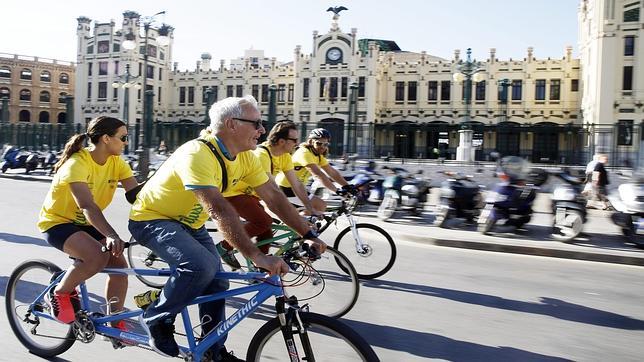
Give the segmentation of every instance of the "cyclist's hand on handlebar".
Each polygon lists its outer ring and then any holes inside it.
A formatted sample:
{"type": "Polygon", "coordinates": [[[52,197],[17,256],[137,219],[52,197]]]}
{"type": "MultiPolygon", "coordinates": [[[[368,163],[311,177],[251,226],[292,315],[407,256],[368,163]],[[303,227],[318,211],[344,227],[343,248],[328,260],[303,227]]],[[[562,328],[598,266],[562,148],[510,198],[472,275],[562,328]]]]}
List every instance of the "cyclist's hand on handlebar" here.
{"type": "Polygon", "coordinates": [[[313,238],[305,241],[306,244],[310,245],[311,248],[315,253],[319,255],[325,252],[327,248],[327,244],[323,241],[318,238],[313,238]]]}
{"type": "Polygon", "coordinates": [[[347,185],[342,186],[342,190],[346,193],[348,193],[354,196],[358,194],[358,189],[355,185],[351,184],[347,184],[347,185]]]}
{"type": "Polygon", "coordinates": [[[111,251],[112,255],[115,256],[120,256],[122,253],[124,249],[124,242],[117,236],[119,235],[110,235],[106,237],[106,244],[105,249],[111,251]]]}
{"type": "Polygon", "coordinates": [[[260,252],[252,261],[259,268],[267,271],[271,276],[276,275],[282,276],[289,272],[289,268],[286,262],[282,258],[273,256],[266,255],[260,252]]]}

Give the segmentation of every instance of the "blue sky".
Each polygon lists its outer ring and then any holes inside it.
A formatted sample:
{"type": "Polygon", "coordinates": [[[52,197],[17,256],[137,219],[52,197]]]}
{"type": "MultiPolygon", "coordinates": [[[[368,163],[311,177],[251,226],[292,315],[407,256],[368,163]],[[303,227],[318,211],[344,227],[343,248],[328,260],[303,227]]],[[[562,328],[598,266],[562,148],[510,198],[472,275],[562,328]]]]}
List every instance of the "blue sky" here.
{"type": "Polygon", "coordinates": [[[475,58],[486,59],[492,47],[496,48],[498,59],[520,59],[526,56],[526,49],[533,45],[536,58],[562,58],[567,44],[572,46],[577,57],[577,10],[580,0],[484,0],[397,0],[388,4],[382,1],[362,0],[340,1],[300,0],[193,1],[189,0],[125,1],[120,0],[98,1],[94,0],[36,1],[2,0],[2,12],[0,52],[76,61],[76,17],[83,15],[99,22],[108,22],[113,18],[119,25],[124,10],[132,10],[144,15],[150,15],[165,9],[166,14],[158,19],[175,27],[174,59],[182,70],[193,69],[202,52],[211,53],[215,67],[221,59],[229,60],[243,55],[244,50],[251,48],[265,50],[265,55],[283,61],[292,61],[294,47],[301,44],[303,53],[311,53],[312,33],[315,29],[324,34],[330,27],[332,13],[324,11],[330,6],[343,5],[350,10],[342,12],[339,23],[342,30],[348,33],[354,27],[358,29],[358,37],[395,40],[403,50],[419,52],[425,50],[429,54],[450,59],[455,49],[472,48],[475,58]]]}

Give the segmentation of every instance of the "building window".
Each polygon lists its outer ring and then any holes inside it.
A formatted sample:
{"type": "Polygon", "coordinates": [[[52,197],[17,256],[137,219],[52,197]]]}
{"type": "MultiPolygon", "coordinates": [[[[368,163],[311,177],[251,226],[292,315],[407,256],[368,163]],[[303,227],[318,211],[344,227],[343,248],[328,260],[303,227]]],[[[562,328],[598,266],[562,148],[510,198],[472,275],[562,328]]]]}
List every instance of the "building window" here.
{"type": "Polygon", "coordinates": [[[93,45],[89,45],[87,48],[87,54],[92,54],[94,53],[93,49],[94,49],[93,45]]]}
{"type": "Polygon", "coordinates": [[[97,53],[101,54],[102,53],[109,53],[109,40],[101,40],[103,41],[98,41],[97,49],[97,53]]]}
{"type": "Polygon", "coordinates": [[[49,71],[45,70],[41,72],[40,76],[40,80],[41,82],[45,82],[47,83],[51,82],[51,74],[49,71]]]}
{"type": "Polygon", "coordinates": [[[259,85],[255,84],[253,84],[251,88],[251,93],[253,97],[257,100],[259,99],[259,85]]]}
{"type": "Polygon", "coordinates": [[[481,81],[476,83],[475,88],[475,100],[485,100],[486,85],[486,81],[481,81]]]}
{"type": "Polygon", "coordinates": [[[213,102],[216,102],[218,99],[218,86],[212,86],[211,88],[212,92],[213,102]]]}
{"type": "Polygon", "coordinates": [[[98,82],[98,100],[105,100],[107,97],[107,82],[98,82]]]}
{"type": "Polygon", "coordinates": [[[159,59],[161,60],[165,60],[165,55],[163,51],[159,51],[159,59]]]}
{"type": "Polygon", "coordinates": [[[162,87],[158,87],[157,100],[158,103],[161,103],[162,97],[162,87]]]}
{"type": "Polygon", "coordinates": [[[337,98],[338,92],[338,79],[337,77],[333,77],[331,78],[330,79],[330,85],[329,89],[330,93],[330,97],[333,101],[334,100],[337,98]]]}
{"type": "Polygon", "coordinates": [[[120,74],[119,73],[119,61],[114,61],[114,68],[113,68],[114,70],[113,74],[116,75],[120,74]]]}
{"type": "Polygon", "coordinates": [[[209,87],[207,86],[203,86],[202,89],[202,103],[203,105],[207,105],[208,99],[207,91],[209,87]]]}
{"type": "Polygon", "coordinates": [[[560,100],[560,83],[561,83],[560,79],[551,79],[550,82],[550,100],[560,100]]]}
{"type": "Polygon", "coordinates": [[[113,88],[113,100],[116,101],[117,101],[118,97],[118,92],[119,88],[113,88]]]}
{"type": "Polygon", "coordinates": [[[185,104],[186,96],[186,87],[179,87],[179,103],[181,104],[185,104]]]}
{"type": "Polygon", "coordinates": [[[289,103],[292,103],[294,98],[294,84],[289,84],[288,87],[288,98],[287,98],[289,103]]]}
{"type": "Polygon", "coordinates": [[[451,98],[450,92],[451,90],[451,82],[449,81],[441,81],[441,92],[440,96],[442,101],[449,101],[451,98]]]}
{"type": "Polygon", "coordinates": [[[27,89],[24,89],[20,91],[20,98],[19,96],[20,101],[31,101],[31,91],[27,89]]]}
{"type": "Polygon", "coordinates": [[[64,84],[69,84],[69,78],[68,74],[64,73],[61,73],[59,77],[59,83],[64,84]]]}
{"type": "Polygon", "coordinates": [[[154,66],[152,65],[147,65],[147,69],[146,76],[148,79],[154,79],[154,66]]]}
{"type": "Polygon", "coordinates": [[[64,104],[68,95],[66,92],[60,92],[59,94],[58,103],[60,104],[64,104]]]}
{"type": "Polygon", "coordinates": [[[99,72],[98,74],[99,76],[108,74],[108,62],[106,61],[100,61],[99,63],[98,61],[99,68],[99,72]]]}
{"type": "Polygon", "coordinates": [[[403,102],[404,100],[404,89],[405,85],[404,82],[396,82],[395,85],[395,101],[398,102],[403,102]]]}
{"type": "Polygon", "coordinates": [[[261,89],[261,102],[263,103],[267,103],[268,101],[269,85],[265,84],[262,84],[261,89]]]}
{"type": "Polygon", "coordinates": [[[624,56],[632,56],[634,55],[635,37],[633,36],[626,36],[624,39],[624,56]]]}
{"type": "Polygon", "coordinates": [[[0,70],[0,78],[11,78],[11,69],[8,67],[1,67],[0,70]]]}
{"type": "Polygon", "coordinates": [[[156,58],[157,56],[157,47],[154,45],[148,45],[148,56],[156,58]]]}
{"type": "Polygon", "coordinates": [[[438,82],[436,81],[429,81],[428,84],[428,101],[436,101],[438,98],[438,82]]]}
{"type": "Polygon", "coordinates": [[[511,85],[512,89],[512,100],[520,101],[522,98],[522,80],[513,80],[511,85]]]}
{"type": "Polygon", "coordinates": [[[327,95],[327,78],[320,78],[320,82],[319,93],[321,99],[325,98],[327,95]]]}
{"type": "Polygon", "coordinates": [[[194,104],[194,99],[195,91],[194,93],[195,88],[193,86],[189,86],[191,87],[188,87],[188,104],[190,105],[194,104]]]}
{"type": "Polygon", "coordinates": [[[47,91],[41,91],[40,96],[39,98],[40,102],[50,102],[50,97],[51,99],[50,93],[47,91]]]}
{"type": "Polygon", "coordinates": [[[341,80],[340,98],[345,98],[347,97],[348,83],[348,78],[346,77],[342,77],[341,80]]]}
{"type": "Polygon", "coordinates": [[[228,85],[227,87],[226,96],[229,97],[233,97],[234,93],[233,94],[234,90],[234,86],[232,85],[228,85]]]}
{"type": "Polygon", "coordinates": [[[543,79],[539,79],[535,81],[535,100],[545,100],[545,96],[546,80],[543,79]]]}
{"type": "Polygon", "coordinates": [[[1,87],[3,88],[0,88],[0,100],[6,97],[8,99],[10,99],[10,92],[9,88],[5,87],[1,87]]]}
{"type": "Polygon", "coordinates": [[[303,81],[303,98],[309,98],[309,91],[310,79],[308,78],[304,78],[303,81]]]}
{"type": "Polygon", "coordinates": [[[21,110],[19,113],[19,121],[22,122],[30,122],[30,112],[26,110],[21,110]]]}
{"type": "Polygon", "coordinates": [[[639,20],[639,6],[635,8],[629,9],[624,11],[624,15],[623,20],[625,22],[638,22],[639,20]]]}
{"type": "Polygon", "coordinates": [[[366,78],[364,77],[359,77],[358,80],[358,97],[360,98],[364,98],[365,96],[365,90],[366,78]]]}
{"type": "Polygon", "coordinates": [[[408,82],[407,100],[410,102],[416,102],[417,100],[417,89],[418,83],[415,81],[408,82]]]}
{"type": "Polygon", "coordinates": [[[623,69],[623,83],[622,90],[632,90],[632,85],[633,67],[631,66],[624,66],[623,69]]]}
{"type": "Polygon", "coordinates": [[[243,93],[243,85],[236,85],[236,97],[242,97],[243,93]]]}
{"type": "Polygon", "coordinates": [[[158,80],[161,81],[162,79],[162,72],[163,74],[162,68],[159,68],[158,75],[158,80]]]}
{"type": "Polygon", "coordinates": [[[39,122],[42,123],[49,123],[49,112],[45,111],[43,111],[39,113],[39,122]]]}
{"type": "Polygon", "coordinates": [[[20,74],[20,79],[23,80],[31,80],[32,78],[32,72],[30,69],[26,69],[26,68],[22,70],[20,74]]]}
{"type": "Polygon", "coordinates": [[[579,88],[579,80],[577,79],[571,79],[571,91],[573,92],[577,92],[579,88]]]}
{"type": "Polygon", "coordinates": [[[278,85],[277,94],[277,101],[280,102],[284,102],[285,100],[285,84],[280,84],[278,85]]]}
{"type": "Polygon", "coordinates": [[[120,44],[118,43],[114,43],[113,46],[113,52],[120,52],[120,44]]]}
{"type": "Polygon", "coordinates": [[[93,63],[89,63],[87,64],[88,68],[87,67],[88,71],[88,74],[86,75],[91,76],[92,76],[93,70],[93,63]]]}

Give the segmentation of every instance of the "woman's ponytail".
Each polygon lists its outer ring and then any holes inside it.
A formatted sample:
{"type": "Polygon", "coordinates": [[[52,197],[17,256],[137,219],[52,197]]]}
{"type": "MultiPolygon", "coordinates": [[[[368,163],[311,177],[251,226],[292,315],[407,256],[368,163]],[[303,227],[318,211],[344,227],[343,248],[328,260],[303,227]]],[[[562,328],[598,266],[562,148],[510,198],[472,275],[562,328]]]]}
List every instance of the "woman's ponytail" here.
{"type": "Polygon", "coordinates": [[[82,134],[76,134],[69,139],[64,148],[64,150],[60,160],[55,164],[54,168],[54,172],[57,172],[60,167],[75,153],[80,151],[83,146],[83,142],[88,138],[87,132],[82,134]]]}

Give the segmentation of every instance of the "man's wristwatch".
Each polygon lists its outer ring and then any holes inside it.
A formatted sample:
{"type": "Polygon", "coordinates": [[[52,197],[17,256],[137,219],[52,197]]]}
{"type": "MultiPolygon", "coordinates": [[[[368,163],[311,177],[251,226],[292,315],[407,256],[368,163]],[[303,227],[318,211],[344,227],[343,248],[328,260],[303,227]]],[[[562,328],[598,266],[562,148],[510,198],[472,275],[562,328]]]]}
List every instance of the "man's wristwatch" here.
{"type": "Polygon", "coordinates": [[[301,237],[304,239],[310,240],[318,237],[319,235],[318,233],[312,230],[309,230],[306,234],[301,237]]]}

